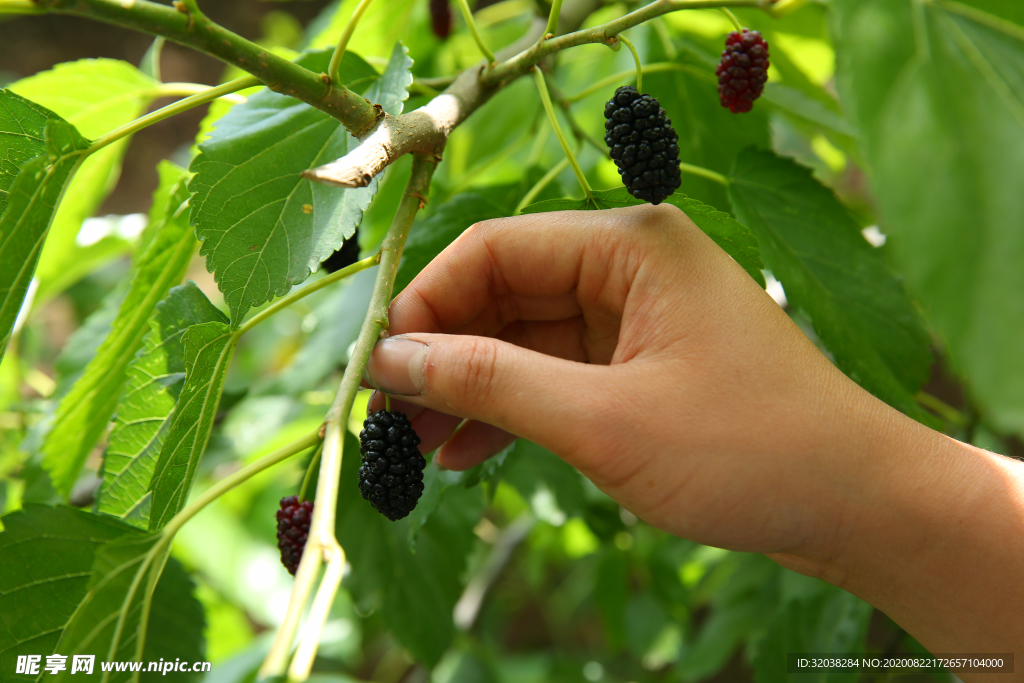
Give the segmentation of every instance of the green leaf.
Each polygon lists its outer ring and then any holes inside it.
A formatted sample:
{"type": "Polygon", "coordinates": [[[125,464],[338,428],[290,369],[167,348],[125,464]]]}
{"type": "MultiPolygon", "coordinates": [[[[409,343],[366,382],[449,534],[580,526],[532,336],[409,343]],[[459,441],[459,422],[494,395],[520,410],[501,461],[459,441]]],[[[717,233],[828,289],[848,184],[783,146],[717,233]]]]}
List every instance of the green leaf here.
{"type": "MultiPolygon", "coordinates": [[[[295,99],[265,89],[233,108],[219,120],[209,139],[199,145],[200,153],[193,162],[191,220],[203,242],[201,250],[231,311],[232,323],[237,326],[250,308],[287,293],[291,286],[306,279],[357,227],[377,187],[376,178],[365,188],[351,189],[330,187],[301,178],[301,172],[341,157],[359,143],[333,117],[295,99]]],[[[412,79],[409,69],[412,63],[399,43],[384,73],[365,94],[392,114],[399,115],[412,79]]],[[[347,85],[365,84],[373,70],[351,52],[346,52],[340,72],[349,78],[347,85]]],[[[298,63],[317,72],[326,70],[330,52],[306,54],[298,63]]]]}
{"type": "Polygon", "coordinates": [[[913,395],[928,376],[932,360],[928,334],[920,317],[898,278],[885,266],[880,254],[864,239],[854,218],[829,189],[813,178],[810,170],[770,152],[748,149],[739,156],[732,174],[730,193],[737,216],[757,234],[766,264],[785,287],[788,301],[810,319],[819,337],[833,355],[839,368],[873,394],[918,420],[928,420],[928,414],[915,403],[913,395]]]}
{"type": "Polygon", "coordinates": [[[113,428],[104,458],[103,485],[99,499],[99,511],[125,518],[137,527],[148,528],[150,497],[149,492],[152,475],[171,424],[186,372],[185,358],[181,338],[189,326],[210,322],[227,323],[227,319],[206,297],[191,280],[184,285],[172,289],[166,298],[158,304],[149,324],[151,329],[144,339],[143,347],[126,370],[127,383],[118,403],[113,428]]]}
{"type": "Polygon", "coordinates": [[[22,164],[45,151],[44,130],[46,123],[51,120],[60,119],[54,113],[39,105],[16,94],[12,91],[0,89],[0,151],[0,206],[0,216],[2,216],[9,202],[9,191],[17,176],[22,164]]]}
{"type": "Polygon", "coordinates": [[[65,507],[26,504],[24,508],[3,517],[4,532],[0,534],[0,669],[19,681],[34,681],[38,676],[14,674],[17,655],[52,653],[77,604],[85,597],[95,554],[104,544],[124,535],[130,528],[116,520],[65,507]]]}
{"type": "MultiPolygon", "coordinates": [[[[204,657],[203,629],[205,620],[202,606],[194,596],[192,581],[176,560],[170,559],[160,572],[164,551],[152,551],[162,536],[137,532],[107,544],[97,551],[86,596],[79,604],[60,638],[55,651],[63,655],[94,655],[97,661],[155,661],[159,659],[201,661],[204,657]],[[158,576],[155,588],[150,582],[158,576]]],[[[190,672],[171,672],[165,679],[177,681],[198,681],[201,675],[190,672]]],[[[108,681],[114,683],[139,679],[128,672],[110,673],[108,681]]],[[[57,675],[56,681],[74,681],[69,668],[57,675]]],[[[156,680],[152,673],[146,680],[156,680]]]]}
{"type": "Polygon", "coordinates": [[[15,322],[34,272],[57,206],[73,174],[85,158],[89,142],[78,133],[72,125],[60,119],[52,119],[45,125],[44,134],[46,152],[23,164],[19,173],[9,190],[7,210],[0,219],[0,263],[6,264],[0,271],[0,360],[5,352],[15,322]]]}
{"type": "Polygon", "coordinates": [[[585,507],[583,477],[578,471],[553,453],[529,441],[521,439],[516,442],[501,475],[503,480],[513,486],[525,501],[529,502],[538,518],[559,526],[569,517],[583,515],[585,507]]]}
{"type": "Polygon", "coordinates": [[[1020,228],[1024,223],[1024,198],[1017,179],[1024,176],[1024,30],[978,13],[961,14],[961,6],[954,3],[918,3],[907,0],[833,0],[834,33],[839,55],[839,90],[858,127],[880,211],[882,229],[889,237],[886,248],[925,310],[925,314],[946,342],[953,366],[962,375],[973,403],[996,430],[1024,433],[1024,308],[1020,294],[1024,289],[1024,242],[1020,228]]]}
{"type": "Polygon", "coordinates": [[[606,546],[599,560],[595,577],[593,595],[605,626],[605,633],[610,647],[614,650],[620,650],[626,643],[626,606],[628,598],[629,576],[629,559],[627,555],[615,548],[606,546]]]}
{"type": "Polygon", "coordinates": [[[365,607],[378,606],[388,630],[426,666],[434,666],[448,646],[455,632],[451,614],[463,588],[462,578],[467,555],[475,543],[473,531],[483,509],[483,498],[479,488],[449,487],[444,492],[444,500],[419,531],[415,552],[408,545],[410,518],[392,523],[374,510],[358,493],[359,442],[352,434],[346,433],[336,525],[337,536],[353,569],[345,582],[355,599],[365,607]]]}
{"type": "Polygon", "coordinates": [[[223,322],[209,322],[189,327],[181,337],[184,353],[186,377],[151,483],[152,499],[149,527],[153,531],[162,528],[186,503],[202,456],[209,439],[231,357],[235,348],[235,340],[228,325],[223,322]]]}
{"type": "MultiPolygon", "coordinates": [[[[94,139],[132,121],[143,113],[147,104],[156,96],[159,83],[127,62],[110,59],[84,59],[78,61],[59,64],[52,69],[15,82],[9,86],[15,92],[51,110],[74,126],[85,137],[94,139]]],[[[41,301],[57,293],[85,274],[78,266],[85,254],[116,245],[117,239],[109,238],[101,245],[79,246],[75,239],[84,220],[93,215],[116,185],[129,139],[122,139],[89,156],[75,175],[53,221],[37,272],[40,287],[37,298],[41,301]]]]}
{"type": "Polygon", "coordinates": [[[137,352],[148,329],[148,320],[158,303],[183,277],[194,252],[196,243],[186,218],[185,208],[188,198],[183,170],[177,181],[164,196],[158,192],[153,201],[161,207],[159,221],[147,248],[133,268],[132,282],[108,336],[69,393],[62,399],[55,416],[54,425],[43,446],[43,465],[50,473],[57,491],[66,496],[70,492],[90,451],[107,427],[126,379],[125,369],[137,352]]]}
{"type": "MultiPolygon", "coordinates": [[[[681,193],[676,192],[664,201],[684,211],[690,219],[735,260],[764,288],[765,282],[761,271],[764,267],[760,256],[758,240],[749,229],[726,214],[681,193]]],[[[552,211],[602,209],[639,205],[646,203],[631,196],[623,186],[609,190],[593,192],[597,207],[585,200],[559,199],[535,203],[523,209],[522,214],[552,211]]]]}
{"type": "MultiPolygon", "coordinates": [[[[873,608],[852,594],[817,579],[782,571],[781,580],[783,590],[782,603],[776,616],[766,625],[764,638],[755,640],[756,653],[752,659],[755,683],[786,683],[793,680],[816,680],[815,675],[795,676],[787,673],[787,652],[860,654],[864,652],[864,641],[873,608]],[[786,599],[786,584],[794,582],[808,584],[795,599],[786,599]]],[[[854,683],[862,678],[857,670],[829,672],[827,678],[816,678],[833,683],[854,683]]]]}

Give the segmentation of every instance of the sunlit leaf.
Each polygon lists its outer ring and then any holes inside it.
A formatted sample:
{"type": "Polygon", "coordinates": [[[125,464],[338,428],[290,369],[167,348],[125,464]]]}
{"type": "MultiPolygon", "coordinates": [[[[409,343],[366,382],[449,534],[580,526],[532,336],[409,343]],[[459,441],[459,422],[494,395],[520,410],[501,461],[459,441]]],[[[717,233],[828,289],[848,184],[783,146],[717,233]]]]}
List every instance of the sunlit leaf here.
{"type": "Polygon", "coordinates": [[[23,164],[14,182],[9,188],[7,210],[0,219],[0,261],[4,266],[0,271],[0,360],[6,350],[14,324],[34,273],[56,209],[71,177],[86,157],[89,142],[78,133],[73,126],[60,119],[51,119],[45,126],[45,153],[23,164]]]}
{"type": "Polygon", "coordinates": [[[829,189],[813,178],[810,170],[774,153],[750,149],[741,154],[732,173],[730,195],[738,216],[757,236],[766,265],[784,285],[788,301],[811,320],[816,332],[845,373],[880,398],[917,419],[928,420],[928,416],[912,397],[928,376],[931,364],[930,339],[922,320],[898,278],[885,266],[880,253],[865,240],[854,218],[829,189]]]}
{"type": "MultiPolygon", "coordinates": [[[[368,187],[355,189],[330,187],[301,178],[301,172],[341,157],[358,143],[335,118],[298,100],[263,89],[219,119],[209,139],[199,145],[200,153],[190,167],[196,174],[189,187],[192,192],[191,219],[203,244],[201,250],[231,311],[232,324],[238,325],[249,309],[284,293],[318,269],[321,262],[353,234],[377,187],[376,179],[368,187]]],[[[372,68],[348,50],[340,70],[348,85],[360,90],[373,81],[365,95],[392,114],[399,114],[411,81],[411,62],[401,45],[397,45],[384,75],[378,79],[372,68]]],[[[327,69],[329,51],[305,55],[298,62],[318,72],[327,69]]]]}
{"type": "MultiPolygon", "coordinates": [[[[111,59],[85,59],[58,64],[54,68],[15,82],[9,86],[11,90],[51,110],[74,126],[85,137],[94,139],[128,123],[142,114],[148,102],[157,96],[158,83],[127,62],[111,59]]],[[[125,247],[115,238],[106,238],[103,244],[81,246],[75,242],[83,221],[93,215],[114,188],[120,174],[121,162],[130,139],[122,139],[89,156],[75,175],[53,221],[37,272],[40,283],[39,298],[43,301],[85,274],[78,266],[87,252],[103,251],[105,246],[115,254],[125,247]],[[69,275],[69,269],[73,269],[74,280],[69,275]]]]}
{"type": "Polygon", "coordinates": [[[888,241],[885,247],[947,346],[953,368],[958,371],[979,411],[995,429],[1024,433],[1024,309],[1020,294],[1024,289],[1024,242],[1020,228],[1024,223],[1024,198],[1018,179],[1024,176],[1024,29],[975,13],[964,14],[957,3],[919,3],[908,0],[833,0],[834,31],[839,57],[838,89],[857,125],[888,241]]]}
{"type": "Polygon", "coordinates": [[[132,282],[108,336],[71,390],[62,400],[57,410],[53,426],[44,443],[44,466],[50,473],[57,491],[65,495],[70,492],[91,449],[107,427],[126,379],[125,370],[137,352],[148,329],[148,320],[158,303],[182,278],[195,250],[196,241],[187,222],[185,177],[181,171],[176,183],[155,196],[154,201],[161,208],[157,213],[159,220],[150,244],[133,267],[132,282]]]}
{"type": "Polygon", "coordinates": [[[104,483],[99,498],[99,511],[125,518],[137,527],[148,528],[151,478],[169,429],[185,376],[186,366],[181,337],[190,326],[210,322],[228,323],[225,316],[214,307],[194,283],[190,281],[172,289],[166,298],[158,304],[149,322],[150,330],[139,353],[126,370],[127,382],[117,405],[114,425],[104,457],[103,474],[104,483]]]}
{"type": "Polygon", "coordinates": [[[149,527],[152,531],[162,528],[186,503],[194,481],[199,463],[209,439],[235,342],[228,325],[222,322],[208,322],[189,327],[182,335],[186,376],[151,482],[152,498],[149,527]]]}

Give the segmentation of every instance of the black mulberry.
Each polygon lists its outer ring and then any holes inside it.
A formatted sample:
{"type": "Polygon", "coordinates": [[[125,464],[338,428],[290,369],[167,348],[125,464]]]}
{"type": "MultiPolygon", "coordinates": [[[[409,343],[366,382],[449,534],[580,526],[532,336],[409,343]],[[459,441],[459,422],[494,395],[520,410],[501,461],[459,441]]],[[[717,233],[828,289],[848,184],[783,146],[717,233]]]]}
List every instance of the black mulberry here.
{"type": "Polygon", "coordinates": [[[308,536],[313,508],[313,503],[309,501],[299,501],[298,496],[293,495],[281,499],[280,508],[276,513],[278,546],[280,550],[282,563],[293,576],[299,565],[308,536]]]}
{"type": "Polygon", "coordinates": [[[619,87],[605,106],[606,128],[605,142],[609,145],[611,156],[629,193],[633,196],[657,205],[673,193],[681,184],[678,153],[678,136],[664,110],[655,98],[638,92],[634,86],[619,87]]]}
{"type": "Polygon", "coordinates": [[[359,470],[359,488],[362,495],[373,507],[390,520],[395,521],[408,515],[415,507],[423,491],[423,472],[426,462],[417,447],[421,442],[404,413],[378,410],[375,414],[367,417],[360,435],[362,465],[359,470]]]}
{"type": "Polygon", "coordinates": [[[726,41],[726,48],[722,54],[720,63],[716,70],[719,82],[718,89],[721,105],[734,113],[742,113],[751,111],[754,102],[762,93],[766,81],[769,64],[768,44],[758,31],[743,29],[742,34],[735,31],[729,34],[726,41]]]}

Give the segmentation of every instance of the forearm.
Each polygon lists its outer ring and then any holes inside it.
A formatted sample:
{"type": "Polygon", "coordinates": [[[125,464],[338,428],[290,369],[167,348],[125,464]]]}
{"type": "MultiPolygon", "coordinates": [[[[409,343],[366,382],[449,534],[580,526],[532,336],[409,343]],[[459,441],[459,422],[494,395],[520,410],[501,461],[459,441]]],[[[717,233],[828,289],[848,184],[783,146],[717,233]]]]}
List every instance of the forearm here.
{"type": "MultiPolygon", "coordinates": [[[[872,400],[856,426],[862,435],[848,434],[845,448],[850,448],[848,481],[854,482],[839,533],[828,555],[808,564],[780,556],[783,563],[818,575],[860,597],[886,613],[933,653],[982,653],[1013,652],[1024,657],[1024,507],[1024,464],[962,443],[933,431],[872,400]]],[[[967,681],[1024,680],[1024,660],[1019,661],[1016,674],[960,674],[967,681]]]]}

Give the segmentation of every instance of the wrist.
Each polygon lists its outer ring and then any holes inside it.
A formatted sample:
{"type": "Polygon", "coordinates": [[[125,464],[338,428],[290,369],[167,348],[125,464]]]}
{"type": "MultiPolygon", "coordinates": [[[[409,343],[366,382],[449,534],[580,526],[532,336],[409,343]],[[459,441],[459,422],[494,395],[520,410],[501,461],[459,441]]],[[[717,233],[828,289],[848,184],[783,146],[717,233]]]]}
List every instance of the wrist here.
{"type": "Polygon", "coordinates": [[[1008,605],[1021,605],[1024,597],[1021,585],[1024,545],[1020,531],[1024,521],[1024,464],[965,444],[933,431],[870,397],[869,401],[860,402],[839,434],[842,486],[828,513],[831,517],[824,538],[798,553],[774,555],[773,559],[796,571],[824,579],[851,592],[886,613],[933,652],[1012,652],[1012,643],[1024,642],[1024,627],[1008,620],[1008,605]]]}

